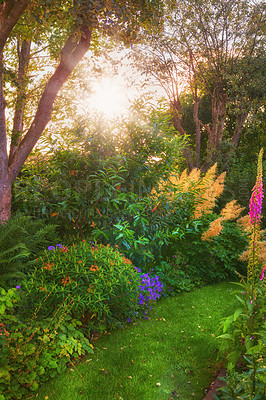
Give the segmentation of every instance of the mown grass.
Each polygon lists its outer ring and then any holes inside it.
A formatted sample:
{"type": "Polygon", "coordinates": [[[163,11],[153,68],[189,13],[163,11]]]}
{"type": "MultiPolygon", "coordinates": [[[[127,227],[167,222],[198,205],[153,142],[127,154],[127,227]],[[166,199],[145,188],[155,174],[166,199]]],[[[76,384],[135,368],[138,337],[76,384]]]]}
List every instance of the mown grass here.
{"type": "Polygon", "coordinates": [[[235,297],[232,293],[235,288],[231,283],[225,282],[197,289],[188,293],[182,293],[174,297],[160,300],[154,307],[148,320],[129,325],[124,329],[118,329],[98,339],[95,344],[95,354],[84,359],[82,363],[77,364],[64,374],[44,385],[31,398],[55,400],[163,400],[175,399],[190,400],[202,400],[205,394],[205,389],[208,388],[220,366],[217,360],[219,342],[215,337],[220,319],[232,313],[236,304],[235,297]]]}

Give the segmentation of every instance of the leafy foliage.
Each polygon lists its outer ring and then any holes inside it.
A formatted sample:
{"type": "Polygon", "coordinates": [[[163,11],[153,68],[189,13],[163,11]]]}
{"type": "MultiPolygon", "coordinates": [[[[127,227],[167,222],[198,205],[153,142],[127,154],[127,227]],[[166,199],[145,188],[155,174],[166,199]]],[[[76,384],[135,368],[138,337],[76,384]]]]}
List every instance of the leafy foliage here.
{"type": "Polygon", "coordinates": [[[67,364],[73,360],[88,352],[92,353],[92,348],[89,342],[78,329],[78,321],[73,320],[68,316],[69,310],[65,303],[61,304],[51,318],[42,319],[38,319],[36,311],[30,319],[24,319],[21,315],[17,314],[17,307],[21,300],[19,293],[19,289],[9,289],[7,293],[4,289],[0,289],[1,293],[0,302],[0,313],[1,317],[0,330],[0,355],[1,359],[0,378],[0,398],[4,400],[13,399],[19,399],[28,394],[37,390],[40,383],[44,382],[65,371],[67,364]]]}
{"type": "Polygon", "coordinates": [[[168,117],[152,115],[150,121],[143,121],[143,124],[134,122],[128,122],[114,128],[119,133],[110,132],[106,127],[82,127],[78,139],[74,135],[73,143],[67,141],[67,147],[71,147],[71,151],[62,147],[45,155],[36,153],[25,166],[21,174],[15,182],[13,192],[13,209],[23,211],[35,216],[54,221],[59,225],[62,234],[89,236],[93,226],[108,228],[113,224],[121,222],[121,208],[125,209],[136,201],[139,196],[145,196],[149,193],[156,182],[163,176],[167,176],[172,167],[178,163],[182,141],[172,137],[168,127],[168,117]]]}

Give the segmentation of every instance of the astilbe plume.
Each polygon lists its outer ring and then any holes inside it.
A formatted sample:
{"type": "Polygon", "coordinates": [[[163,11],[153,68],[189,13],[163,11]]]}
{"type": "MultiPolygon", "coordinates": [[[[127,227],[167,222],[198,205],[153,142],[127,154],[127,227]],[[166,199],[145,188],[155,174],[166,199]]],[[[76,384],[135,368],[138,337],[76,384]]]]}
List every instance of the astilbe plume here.
{"type": "MultiPolygon", "coordinates": [[[[225,172],[216,177],[217,164],[214,164],[206,173],[204,177],[201,176],[201,171],[195,167],[189,174],[185,169],[180,176],[175,172],[170,176],[166,182],[163,180],[160,181],[157,189],[152,191],[153,195],[158,196],[160,192],[164,192],[169,186],[174,188],[182,193],[192,192],[195,200],[195,209],[191,219],[197,219],[206,214],[210,214],[215,206],[216,200],[221,194],[224,188],[225,172]]],[[[175,191],[168,191],[169,200],[173,197],[175,191]]]]}
{"type": "Polygon", "coordinates": [[[219,218],[218,218],[211,222],[211,223],[208,230],[204,232],[201,236],[202,240],[209,240],[214,237],[221,233],[222,229],[222,225],[221,223],[222,221],[233,220],[239,217],[240,213],[244,210],[244,207],[242,207],[238,204],[236,200],[232,200],[231,202],[227,203],[225,207],[221,210],[219,218]]]}

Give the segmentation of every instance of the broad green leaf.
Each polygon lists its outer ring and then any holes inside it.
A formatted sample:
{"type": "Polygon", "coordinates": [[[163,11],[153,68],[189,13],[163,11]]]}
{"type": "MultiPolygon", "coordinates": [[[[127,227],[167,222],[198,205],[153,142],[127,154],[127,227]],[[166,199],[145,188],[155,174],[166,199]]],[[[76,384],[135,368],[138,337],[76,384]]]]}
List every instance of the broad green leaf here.
{"type": "Polygon", "coordinates": [[[233,320],[236,321],[241,314],[243,310],[244,309],[237,309],[234,314],[233,320]]]}

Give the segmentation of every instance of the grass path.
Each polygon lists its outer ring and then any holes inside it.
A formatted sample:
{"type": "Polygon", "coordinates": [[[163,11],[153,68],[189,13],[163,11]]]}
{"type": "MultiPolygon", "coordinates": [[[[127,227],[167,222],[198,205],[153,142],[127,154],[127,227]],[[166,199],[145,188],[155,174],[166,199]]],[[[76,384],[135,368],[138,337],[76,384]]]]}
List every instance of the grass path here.
{"type": "Polygon", "coordinates": [[[188,293],[182,293],[174,297],[160,300],[154,307],[149,320],[136,322],[123,329],[117,329],[97,340],[94,354],[86,358],[66,373],[53,380],[48,384],[44,384],[31,398],[41,400],[166,400],[172,399],[187,400],[202,400],[205,394],[205,390],[210,384],[218,367],[217,362],[217,355],[219,343],[215,338],[216,331],[220,319],[232,313],[236,304],[235,298],[232,293],[236,287],[230,283],[223,282],[192,291],[188,293]]]}

